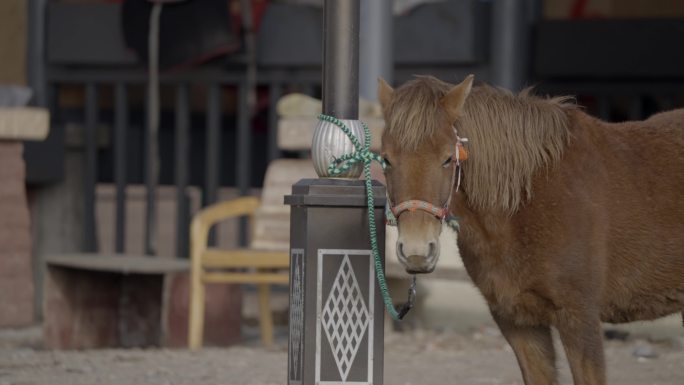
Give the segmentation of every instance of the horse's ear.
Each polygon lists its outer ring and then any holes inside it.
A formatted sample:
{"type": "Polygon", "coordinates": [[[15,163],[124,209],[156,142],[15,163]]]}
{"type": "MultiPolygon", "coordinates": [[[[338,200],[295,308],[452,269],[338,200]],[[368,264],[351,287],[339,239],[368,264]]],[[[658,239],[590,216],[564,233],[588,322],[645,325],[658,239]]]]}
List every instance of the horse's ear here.
{"type": "Polygon", "coordinates": [[[377,88],[378,99],[383,109],[387,109],[386,108],[393,95],[394,90],[383,78],[379,77],[378,80],[378,90],[377,88]]]}
{"type": "Polygon", "coordinates": [[[474,75],[471,74],[463,81],[449,90],[447,94],[442,97],[441,101],[442,105],[446,110],[452,120],[455,121],[461,113],[465,101],[471,90],[474,78],[474,75]]]}

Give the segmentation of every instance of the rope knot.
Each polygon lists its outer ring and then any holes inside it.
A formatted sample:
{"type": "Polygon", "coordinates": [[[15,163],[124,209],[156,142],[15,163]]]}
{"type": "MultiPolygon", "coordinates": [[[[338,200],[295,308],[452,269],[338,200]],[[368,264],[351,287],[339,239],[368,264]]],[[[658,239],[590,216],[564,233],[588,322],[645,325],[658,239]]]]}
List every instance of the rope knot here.
{"type": "Polygon", "coordinates": [[[352,143],[355,149],[353,153],[344,155],[333,160],[329,166],[328,171],[330,175],[335,176],[343,174],[348,171],[351,167],[360,162],[364,164],[364,166],[369,165],[374,161],[379,162],[384,169],[385,166],[382,157],[370,150],[370,131],[367,125],[363,122],[361,122],[364,129],[365,138],[363,146],[359,140],[341,120],[331,116],[320,114],[319,119],[336,125],[345,133],[352,143]]]}

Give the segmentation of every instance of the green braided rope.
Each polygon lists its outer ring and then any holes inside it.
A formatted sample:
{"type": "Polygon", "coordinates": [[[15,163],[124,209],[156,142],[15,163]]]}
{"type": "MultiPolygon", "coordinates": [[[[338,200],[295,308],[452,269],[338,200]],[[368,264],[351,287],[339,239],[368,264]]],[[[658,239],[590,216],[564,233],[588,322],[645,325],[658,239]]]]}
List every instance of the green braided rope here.
{"type": "Polygon", "coordinates": [[[372,253],[373,253],[376,276],[386,310],[394,320],[401,320],[399,313],[394,306],[387,286],[377,241],[377,235],[371,174],[371,161],[377,161],[385,168],[384,160],[377,154],[370,151],[370,145],[371,139],[369,127],[361,121],[364,129],[365,140],[363,146],[347,126],[340,120],[334,117],[322,114],[317,117],[321,120],[337,125],[344,132],[351,141],[355,148],[355,152],[350,154],[346,154],[341,157],[334,160],[328,168],[328,173],[332,176],[340,175],[346,172],[356,163],[363,162],[363,167],[367,200],[369,223],[369,231],[372,253]]]}

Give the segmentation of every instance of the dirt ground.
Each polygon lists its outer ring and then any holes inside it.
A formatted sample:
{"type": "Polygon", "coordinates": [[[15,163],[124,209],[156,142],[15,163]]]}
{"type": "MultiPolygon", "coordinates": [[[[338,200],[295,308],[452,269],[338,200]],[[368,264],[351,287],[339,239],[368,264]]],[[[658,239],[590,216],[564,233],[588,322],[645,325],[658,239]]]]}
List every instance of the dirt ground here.
{"type": "MultiPolygon", "coordinates": [[[[96,385],[165,385],[170,384],[281,385],[286,383],[286,350],[284,342],[281,338],[277,347],[269,349],[248,345],[229,348],[208,348],[195,352],[183,350],[149,349],[74,351],[49,351],[12,342],[12,338],[0,339],[0,385],[96,385]]],[[[385,351],[385,385],[493,384],[523,384],[513,354],[496,329],[484,328],[469,334],[412,332],[394,333],[387,337],[385,351]]],[[[625,385],[684,385],[684,340],[678,338],[657,342],[635,339],[624,341],[606,341],[606,349],[609,384],[625,385]],[[649,359],[639,355],[655,356],[649,359]]],[[[571,378],[561,353],[560,365],[561,384],[571,384],[571,378]]]]}

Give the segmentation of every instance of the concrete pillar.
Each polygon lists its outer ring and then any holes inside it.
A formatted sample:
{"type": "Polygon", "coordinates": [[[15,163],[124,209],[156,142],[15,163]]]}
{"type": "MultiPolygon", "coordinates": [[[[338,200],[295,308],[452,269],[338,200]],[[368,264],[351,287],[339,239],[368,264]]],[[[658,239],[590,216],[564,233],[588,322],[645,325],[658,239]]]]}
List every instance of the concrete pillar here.
{"type": "MultiPolygon", "coordinates": [[[[357,179],[304,179],[293,186],[292,195],[286,197],[285,202],[291,206],[291,219],[290,328],[288,358],[288,385],[328,385],[345,383],[383,385],[384,305],[377,285],[368,229],[368,215],[364,182],[357,179]]],[[[375,215],[378,220],[384,216],[385,187],[374,181],[375,215]]],[[[377,232],[380,255],[384,255],[384,221],[380,220],[377,232]]]]}

